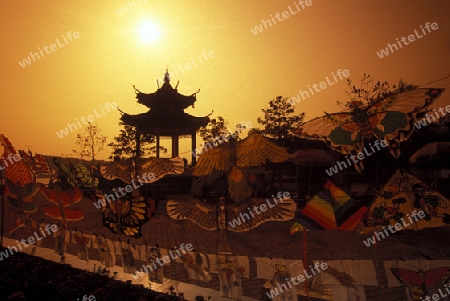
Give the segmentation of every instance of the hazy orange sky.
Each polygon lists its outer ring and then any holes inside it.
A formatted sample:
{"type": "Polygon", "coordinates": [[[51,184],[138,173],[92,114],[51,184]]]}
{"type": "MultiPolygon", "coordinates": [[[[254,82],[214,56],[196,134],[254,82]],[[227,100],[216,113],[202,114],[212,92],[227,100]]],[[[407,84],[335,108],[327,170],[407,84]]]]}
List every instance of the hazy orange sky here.
{"type": "MultiPolygon", "coordinates": [[[[448,1],[391,0],[375,1],[324,1],[312,0],[310,6],[301,7],[298,0],[266,1],[249,0],[203,1],[112,0],[108,1],[20,1],[4,0],[1,4],[1,62],[3,73],[2,88],[2,114],[0,120],[0,132],[6,135],[17,149],[26,149],[25,145],[32,146],[31,151],[49,155],[70,154],[80,129],[60,138],[55,134],[71,123],[97,111],[96,122],[110,141],[119,131],[120,112],[116,111],[101,113],[101,108],[108,102],[116,102],[121,110],[130,113],[146,112],[147,108],[137,103],[132,85],[147,93],[156,91],[156,79],[163,77],[167,64],[172,75],[178,70],[178,75],[171,80],[174,87],[180,79],[178,90],[183,94],[190,94],[200,89],[194,109],[190,108],[185,111],[196,116],[204,116],[214,110],[212,117],[221,115],[232,124],[250,120],[256,126],[256,119],[269,101],[279,95],[291,97],[324,80],[339,69],[347,69],[355,82],[365,73],[396,84],[400,78],[421,85],[450,75],[450,5],[448,1]],[[414,33],[416,29],[422,37],[383,58],[375,54],[390,43],[414,33]],[[154,42],[141,42],[138,29],[145,21],[154,23],[162,34],[154,42]],[[56,45],[40,58],[24,68],[19,63],[33,53],[58,42],[63,46],[56,45]],[[277,23],[255,35],[250,31],[264,20],[271,20],[270,14],[277,23]],[[438,24],[438,28],[424,36],[420,28],[428,22],[438,24]],[[200,63],[198,58],[204,50],[215,55],[200,63]],[[179,67],[194,60],[197,66],[183,72],[179,67]],[[78,39],[67,40],[69,32],[79,32],[78,39]],[[137,3],[128,11],[117,12],[133,2],[137,3]]],[[[347,101],[345,78],[296,105],[296,113],[305,112],[307,121],[326,112],[341,111],[335,100],[347,101]]],[[[435,108],[450,103],[450,89],[437,101],[435,108]]],[[[181,156],[190,157],[190,138],[180,148],[181,156]]],[[[111,149],[107,147],[98,158],[106,158],[111,154],[111,149]]]]}

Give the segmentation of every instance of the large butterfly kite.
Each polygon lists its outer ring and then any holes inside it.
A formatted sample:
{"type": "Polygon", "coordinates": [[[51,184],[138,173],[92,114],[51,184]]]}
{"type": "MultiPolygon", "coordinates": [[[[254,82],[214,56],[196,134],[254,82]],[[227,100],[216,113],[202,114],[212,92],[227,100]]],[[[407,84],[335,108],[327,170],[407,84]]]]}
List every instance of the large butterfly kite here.
{"type": "MultiPolygon", "coordinates": [[[[139,190],[135,189],[132,193],[111,202],[105,202],[105,206],[102,206],[103,216],[103,224],[114,233],[118,233],[137,238],[141,237],[141,227],[156,214],[156,201],[140,195],[139,190]]],[[[115,162],[107,166],[103,166],[99,169],[103,177],[109,180],[119,179],[128,184],[133,183],[133,187],[136,183],[132,180],[140,180],[150,183],[154,182],[169,174],[177,175],[184,172],[184,162],[180,157],[172,158],[153,158],[128,159],[122,162],[115,162]]],[[[95,194],[96,199],[103,199],[105,195],[95,194]]]]}
{"type": "Polygon", "coordinates": [[[303,124],[301,128],[296,130],[294,134],[299,137],[317,139],[322,139],[332,148],[344,154],[349,154],[354,151],[361,152],[363,149],[365,140],[367,142],[375,138],[386,141],[393,156],[398,158],[400,155],[399,143],[409,138],[413,131],[417,113],[422,112],[438,98],[443,93],[444,89],[432,88],[422,88],[396,94],[368,105],[363,105],[362,101],[353,101],[350,106],[352,112],[328,113],[324,116],[316,118],[303,124]]]}
{"type": "Polygon", "coordinates": [[[448,283],[450,279],[450,267],[445,267],[435,268],[425,271],[421,269],[417,271],[401,268],[392,268],[390,269],[397,279],[402,283],[409,288],[409,292],[411,297],[413,301],[422,301],[427,295],[431,296],[427,287],[442,288],[445,294],[444,284],[448,283]]]}

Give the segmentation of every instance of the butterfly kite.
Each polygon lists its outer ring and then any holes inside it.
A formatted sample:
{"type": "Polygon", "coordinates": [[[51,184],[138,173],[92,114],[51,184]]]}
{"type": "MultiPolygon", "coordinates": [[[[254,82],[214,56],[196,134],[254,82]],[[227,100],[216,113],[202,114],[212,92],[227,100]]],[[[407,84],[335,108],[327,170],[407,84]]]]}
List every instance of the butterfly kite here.
{"type": "Polygon", "coordinates": [[[19,150],[18,152],[33,173],[35,177],[38,175],[46,174],[47,175],[53,175],[54,172],[43,155],[37,153],[33,156],[32,152],[28,150],[28,153],[23,150],[19,150]]]}
{"type": "Polygon", "coordinates": [[[184,172],[184,161],[180,157],[170,158],[160,158],[152,157],[150,158],[138,158],[137,164],[135,159],[129,158],[122,162],[113,162],[112,164],[100,167],[100,172],[104,178],[109,180],[120,179],[129,185],[133,179],[135,180],[138,178],[148,183],[152,183],[169,174],[177,175],[184,172]],[[144,177],[149,174],[152,176],[144,177]]]}
{"type": "Polygon", "coordinates": [[[44,211],[46,215],[51,217],[51,218],[64,221],[64,225],[68,221],[80,221],[83,217],[83,213],[79,210],[66,208],[81,201],[83,196],[82,192],[78,187],[74,187],[69,190],[63,191],[60,187],[56,185],[52,188],[40,184],[40,191],[48,201],[54,204],[53,206],[45,206],[44,211]]]}
{"type": "Polygon", "coordinates": [[[449,282],[450,278],[450,267],[438,267],[440,268],[435,268],[424,271],[421,269],[417,271],[401,268],[389,268],[392,272],[399,281],[409,288],[409,292],[411,297],[413,301],[421,301],[429,294],[427,287],[441,287],[445,294],[444,284],[449,282]]]}
{"type": "Polygon", "coordinates": [[[34,176],[32,171],[26,162],[15,150],[8,138],[1,134],[0,135],[0,143],[4,148],[1,165],[6,177],[5,182],[6,183],[5,196],[8,201],[8,209],[12,214],[14,223],[8,233],[10,234],[14,232],[18,229],[25,226],[25,221],[29,219],[29,215],[37,210],[37,205],[32,202],[32,198],[39,190],[38,186],[35,182],[34,176]],[[13,158],[13,160],[9,160],[6,158],[13,158]],[[19,156],[20,160],[15,160],[19,156]]]}
{"type": "MultiPolygon", "coordinates": [[[[110,202],[106,202],[102,208],[103,214],[103,224],[114,233],[119,233],[136,238],[142,237],[141,227],[156,214],[156,201],[152,199],[148,199],[140,195],[139,189],[134,189],[131,193],[110,202]]],[[[107,166],[101,166],[100,171],[104,178],[110,180],[119,179],[128,184],[133,183],[133,186],[140,185],[139,181],[147,183],[151,183],[156,181],[168,174],[172,174],[176,175],[184,172],[184,162],[180,157],[174,158],[141,158],[137,161],[133,159],[128,159],[122,162],[115,162],[107,166]]],[[[97,193],[95,197],[97,201],[105,196],[97,193]]],[[[108,192],[108,194],[113,194],[113,192],[108,192]]]]}
{"type": "Polygon", "coordinates": [[[300,138],[322,139],[332,148],[344,154],[349,154],[355,151],[360,152],[363,150],[364,142],[369,142],[374,138],[386,141],[393,156],[397,159],[400,155],[399,143],[408,139],[414,128],[413,124],[416,120],[417,113],[422,112],[436,100],[444,91],[444,89],[434,88],[422,88],[396,94],[365,106],[361,101],[352,101],[350,107],[352,112],[328,113],[324,116],[313,119],[303,124],[301,128],[296,130],[294,134],[300,138]]]}
{"type": "Polygon", "coordinates": [[[95,190],[98,193],[102,192],[98,189],[99,180],[91,175],[91,170],[87,165],[80,162],[75,162],[77,163],[73,164],[69,160],[68,163],[65,162],[59,158],[53,158],[53,162],[57,165],[59,169],[62,173],[64,178],[70,186],[74,187],[83,188],[91,188],[95,190]]]}

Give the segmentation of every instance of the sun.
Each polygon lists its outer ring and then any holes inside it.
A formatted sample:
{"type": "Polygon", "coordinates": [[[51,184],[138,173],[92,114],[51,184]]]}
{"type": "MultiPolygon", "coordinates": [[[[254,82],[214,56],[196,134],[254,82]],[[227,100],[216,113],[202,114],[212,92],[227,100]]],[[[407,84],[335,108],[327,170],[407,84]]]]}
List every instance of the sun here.
{"type": "Polygon", "coordinates": [[[140,26],[139,31],[141,42],[150,42],[155,41],[158,37],[159,39],[160,33],[159,28],[154,24],[149,22],[145,22],[140,26]]]}

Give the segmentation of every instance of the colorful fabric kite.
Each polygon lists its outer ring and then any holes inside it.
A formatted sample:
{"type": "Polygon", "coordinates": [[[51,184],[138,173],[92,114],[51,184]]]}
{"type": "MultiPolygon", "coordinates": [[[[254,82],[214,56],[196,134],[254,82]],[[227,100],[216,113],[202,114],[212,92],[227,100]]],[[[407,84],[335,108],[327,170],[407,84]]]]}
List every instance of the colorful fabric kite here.
{"type": "MultiPolygon", "coordinates": [[[[108,228],[112,232],[116,234],[122,234],[136,238],[142,237],[141,230],[142,226],[154,216],[156,211],[156,201],[152,199],[147,199],[140,196],[134,197],[124,197],[108,203],[102,207],[102,219],[104,226],[108,228]]],[[[97,198],[104,198],[104,195],[96,195],[97,198]]]]}
{"type": "Polygon", "coordinates": [[[324,116],[316,118],[303,124],[301,128],[295,131],[295,135],[303,138],[322,139],[326,141],[330,147],[344,154],[349,154],[353,152],[362,152],[364,145],[364,141],[369,142],[374,137],[381,140],[386,140],[393,156],[398,158],[400,154],[399,143],[408,139],[414,129],[413,125],[416,120],[417,113],[422,112],[438,98],[443,93],[444,89],[426,88],[421,88],[393,95],[385,99],[377,101],[369,105],[365,105],[360,101],[353,101],[351,105],[352,112],[346,112],[327,114],[324,116]]]}
{"type": "MultiPolygon", "coordinates": [[[[110,194],[115,200],[106,203],[104,195],[96,194],[93,200],[105,204],[102,208],[103,212],[103,224],[114,233],[120,233],[137,238],[141,237],[141,227],[155,215],[157,202],[155,200],[146,198],[141,196],[138,189],[134,189],[131,193],[116,200],[114,197],[114,194],[110,194]]],[[[109,180],[120,179],[128,184],[133,183],[133,187],[139,182],[151,183],[156,181],[168,174],[180,174],[184,172],[184,162],[180,157],[170,159],[162,158],[141,158],[137,160],[132,159],[128,159],[122,162],[114,162],[107,166],[103,166],[99,169],[104,178],[109,180]]]]}
{"type": "Polygon", "coordinates": [[[177,175],[184,173],[184,163],[183,159],[178,157],[172,158],[159,158],[154,157],[150,158],[139,158],[137,165],[138,173],[135,177],[136,166],[135,159],[128,159],[122,162],[113,162],[112,164],[105,166],[101,166],[100,171],[105,179],[112,180],[118,178],[128,184],[133,180],[139,179],[144,182],[149,183],[155,182],[166,175],[171,174],[177,175]]]}
{"type": "Polygon", "coordinates": [[[352,198],[328,179],[322,190],[310,200],[300,212],[295,223],[292,225],[290,233],[292,234],[305,228],[309,230],[343,230],[354,231],[358,223],[365,214],[367,210],[366,206],[362,205],[359,201],[352,198]]]}
{"type": "MultiPolygon", "coordinates": [[[[53,233],[56,238],[55,252],[61,256],[61,263],[65,263],[65,257],[67,241],[70,237],[67,231],[67,221],[78,221],[83,219],[83,213],[79,210],[77,210],[66,208],[78,202],[83,198],[83,194],[79,188],[75,187],[67,191],[62,191],[60,186],[55,185],[51,188],[39,183],[39,189],[44,197],[50,202],[57,206],[44,206],[44,214],[54,219],[63,221],[62,225],[58,224],[58,232],[53,233]]],[[[87,259],[87,251],[86,253],[86,261],[87,259]]],[[[80,256],[79,252],[78,256],[80,256]]]]}
{"type": "Polygon", "coordinates": [[[43,155],[37,153],[33,156],[32,152],[28,150],[28,153],[23,150],[18,151],[20,155],[24,160],[32,171],[34,176],[42,174],[49,174],[53,175],[54,172],[43,155]]]}
{"type": "Polygon", "coordinates": [[[448,283],[450,280],[450,261],[446,260],[400,260],[396,261],[384,261],[386,274],[389,282],[389,286],[395,286],[404,285],[407,295],[407,299],[413,301],[431,300],[431,296],[435,294],[443,298],[438,300],[448,300],[448,298],[444,298],[448,295],[448,283]]]}
{"type": "Polygon", "coordinates": [[[25,226],[25,221],[29,220],[30,216],[29,215],[37,210],[37,205],[32,202],[32,198],[38,191],[38,186],[35,182],[34,176],[32,171],[24,159],[17,153],[9,140],[2,134],[0,134],[0,144],[4,147],[2,156],[0,162],[0,167],[4,170],[6,178],[5,181],[6,185],[5,196],[8,201],[8,210],[12,216],[13,224],[8,231],[9,235],[13,233],[18,229],[25,226]]]}
{"type": "Polygon", "coordinates": [[[70,186],[74,187],[83,188],[92,188],[97,193],[101,193],[101,190],[98,189],[99,180],[91,175],[91,171],[89,167],[85,164],[78,162],[74,164],[69,160],[67,163],[58,158],[53,158],[53,161],[58,167],[63,174],[63,177],[67,182],[70,186]]]}
{"type": "Polygon", "coordinates": [[[271,198],[266,199],[253,199],[249,202],[239,205],[232,203],[223,204],[223,209],[221,206],[218,211],[217,206],[205,204],[197,200],[187,201],[181,201],[169,200],[167,204],[167,211],[169,216],[174,219],[179,220],[187,219],[195,223],[199,226],[210,231],[222,228],[235,232],[245,232],[255,228],[266,222],[273,221],[285,221],[290,220],[294,217],[297,206],[294,200],[290,199],[278,199],[277,203],[271,198]],[[254,214],[248,209],[256,207],[258,208],[265,204],[266,210],[258,212],[261,214],[254,214]],[[224,219],[220,220],[223,212],[224,219]]]}
{"type": "Polygon", "coordinates": [[[416,230],[431,227],[438,227],[450,224],[450,201],[436,191],[432,189],[415,177],[407,173],[398,170],[392,177],[377,196],[360,225],[362,234],[381,230],[382,226],[393,226],[398,223],[405,229],[412,229],[416,230]],[[419,212],[423,211],[423,218],[420,218],[419,212]]]}
{"type": "Polygon", "coordinates": [[[56,185],[52,188],[46,187],[42,184],[39,184],[40,190],[46,199],[57,206],[45,206],[44,211],[46,215],[54,219],[64,221],[64,225],[68,221],[78,221],[83,219],[83,213],[79,210],[72,209],[66,208],[82,200],[83,194],[79,188],[74,188],[68,191],[62,191],[60,187],[56,185]]]}
{"type": "Polygon", "coordinates": [[[251,134],[245,139],[236,142],[232,140],[229,142],[210,149],[206,148],[201,154],[193,171],[193,176],[198,177],[205,176],[216,170],[228,172],[228,184],[230,196],[235,202],[248,201],[251,195],[252,191],[247,179],[243,173],[242,168],[247,167],[264,165],[268,161],[277,163],[286,161],[292,157],[284,148],[277,145],[261,135],[257,134],[251,134]]]}

